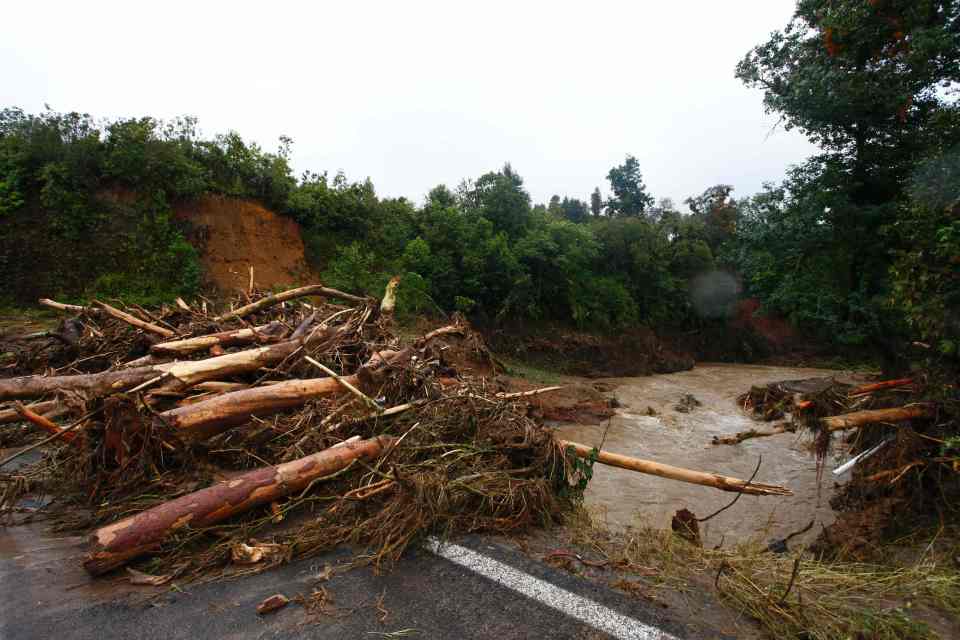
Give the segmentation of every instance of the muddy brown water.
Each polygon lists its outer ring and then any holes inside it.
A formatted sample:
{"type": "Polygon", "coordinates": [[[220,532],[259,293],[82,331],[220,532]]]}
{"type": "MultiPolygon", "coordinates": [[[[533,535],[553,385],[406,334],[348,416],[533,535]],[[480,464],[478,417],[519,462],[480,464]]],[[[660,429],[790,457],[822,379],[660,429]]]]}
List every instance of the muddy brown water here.
{"type": "MultiPolygon", "coordinates": [[[[556,426],[560,437],[598,447],[606,432],[603,449],[673,465],[749,479],[761,456],[763,460],[755,481],[790,487],[795,494],[790,497],[745,495],[733,506],[700,526],[706,544],[733,543],[754,539],[767,542],[800,530],[814,519],[814,528],[790,542],[810,541],[835,518],[829,504],[835,481],[845,481],[846,477],[835,478],[830,470],[847,457],[841,447],[828,459],[822,480],[818,485],[815,459],[809,448],[809,437],[790,433],[748,440],[738,445],[711,445],[712,436],[731,435],[741,431],[770,425],[752,420],[736,405],[736,397],[754,385],[783,380],[833,376],[846,381],[856,379],[847,372],[805,368],[723,364],[698,364],[692,371],[638,378],[619,378],[603,380],[617,386],[612,394],[622,405],[609,423],[556,426]],[[685,394],[691,394],[702,404],[688,413],[677,412],[674,407],[685,394]],[[645,415],[651,406],[657,415],[645,415]]],[[[585,498],[586,505],[610,526],[643,525],[669,529],[672,515],[683,507],[703,518],[729,502],[735,494],[597,464],[585,498]]]]}

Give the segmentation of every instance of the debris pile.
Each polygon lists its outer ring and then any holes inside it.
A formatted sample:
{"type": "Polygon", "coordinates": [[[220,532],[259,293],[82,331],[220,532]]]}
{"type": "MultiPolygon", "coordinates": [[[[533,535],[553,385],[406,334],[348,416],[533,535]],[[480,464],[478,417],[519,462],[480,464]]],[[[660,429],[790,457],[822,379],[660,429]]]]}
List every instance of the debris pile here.
{"type": "Polygon", "coordinates": [[[883,533],[895,520],[933,513],[942,517],[953,509],[960,489],[960,455],[957,448],[956,395],[952,385],[935,384],[915,378],[889,380],[858,386],[842,383],[828,377],[808,380],[786,381],[753,388],[738,398],[738,403],[756,419],[776,420],[790,415],[790,419],[779,423],[769,430],[749,430],[724,438],[715,437],[712,444],[737,444],[748,439],[801,430],[812,435],[820,474],[837,435],[845,432],[844,442],[849,445],[849,459],[832,471],[839,478],[850,472],[850,479],[830,504],[842,514],[837,522],[822,533],[817,550],[841,556],[860,558],[881,540],[883,533]]]}
{"type": "Polygon", "coordinates": [[[362,562],[390,562],[419,536],[484,530],[504,532],[557,519],[576,496],[580,471],[544,426],[529,416],[523,394],[497,394],[481,379],[460,374],[444,353],[454,340],[480,352],[483,344],[460,319],[404,345],[393,332],[391,294],[382,303],[317,285],[271,295],[253,292],[219,313],[209,301],[150,310],[134,306],[122,310],[103,302],[80,306],[41,301],[71,316],[57,330],[3,347],[17,358],[4,374],[31,374],[0,378],[0,445],[45,444],[40,460],[17,468],[10,455],[0,462],[0,505],[9,521],[46,517],[62,529],[90,531],[92,540],[83,564],[94,576],[134,561],[141,575],[194,577],[248,572],[344,543],[355,544],[362,562]],[[20,501],[27,494],[52,496],[52,503],[36,513],[20,501]]]}
{"type": "Polygon", "coordinates": [[[507,393],[497,381],[467,373],[494,368],[496,360],[461,317],[410,342],[398,339],[392,318],[396,281],[392,281],[382,302],[315,285],[270,295],[252,290],[219,311],[209,300],[149,310],[132,305],[122,310],[102,301],[79,307],[42,299],[41,304],[69,315],[56,331],[32,335],[3,350],[17,357],[0,378],[0,446],[33,443],[0,461],[0,514],[13,523],[44,517],[58,528],[91,534],[83,565],[94,577],[130,564],[132,582],[160,585],[174,577],[206,578],[247,573],[348,543],[354,547],[357,563],[389,564],[420,537],[480,531],[505,533],[558,520],[581,497],[595,462],[739,493],[790,496],[790,489],[611,454],[582,444],[557,440],[529,399],[559,387],[507,393]],[[29,494],[51,498],[39,511],[22,500],[29,494]],[[23,463],[42,446],[40,460],[23,463]]]}

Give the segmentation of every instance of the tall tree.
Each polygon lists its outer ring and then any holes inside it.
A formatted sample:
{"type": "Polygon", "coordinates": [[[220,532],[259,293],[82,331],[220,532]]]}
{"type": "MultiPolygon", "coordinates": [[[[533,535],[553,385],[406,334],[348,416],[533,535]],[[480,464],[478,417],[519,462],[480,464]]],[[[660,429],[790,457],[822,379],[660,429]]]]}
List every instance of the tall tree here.
{"type": "Polygon", "coordinates": [[[472,209],[493,223],[495,230],[504,232],[510,237],[518,237],[530,222],[530,196],[523,187],[523,180],[507,162],[500,172],[490,172],[478,178],[472,186],[467,188],[465,199],[472,209]]]}
{"type": "Polygon", "coordinates": [[[595,188],[591,195],[590,205],[591,211],[594,217],[598,217],[601,215],[603,207],[603,203],[599,187],[595,187],[595,188]]]}
{"type": "Polygon", "coordinates": [[[581,223],[587,221],[589,214],[589,210],[587,204],[579,199],[565,197],[560,204],[560,211],[562,216],[568,220],[575,223],[581,223]]]}
{"type": "MultiPolygon", "coordinates": [[[[824,151],[797,170],[783,217],[817,221],[815,227],[806,227],[806,232],[831,238],[832,263],[824,269],[819,286],[812,283],[811,291],[824,290],[828,284],[842,283],[836,297],[846,303],[846,317],[839,319],[848,326],[864,327],[872,323],[875,336],[891,333],[881,311],[888,289],[891,252],[904,236],[884,234],[902,214],[906,186],[919,159],[960,143],[960,109],[948,90],[960,80],[960,0],[799,0],[795,15],[784,30],[773,33],[768,41],[751,50],[737,66],[737,76],[749,86],[763,89],[766,109],[780,115],[787,128],[797,128],[824,151]]],[[[821,259],[823,246],[800,253],[796,265],[821,259]]],[[[804,242],[801,237],[792,236],[795,243],[804,242]]]]}
{"type": "Polygon", "coordinates": [[[643,182],[637,159],[631,155],[627,155],[624,163],[611,169],[607,177],[614,195],[608,202],[608,207],[613,215],[620,216],[638,216],[643,213],[645,209],[653,204],[654,198],[648,193],[643,182]]]}
{"type": "Polygon", "coordinates": [[[690,197],[685,200],[695,219],[702,222],[706,237],[706,241],[715,254],[723,242],[732,237],[736,231],[736,226],[738,213],[737,204],[730,196],[734,186],[722,184],[718,184],[707,189],[698,196],[690,197]]]}

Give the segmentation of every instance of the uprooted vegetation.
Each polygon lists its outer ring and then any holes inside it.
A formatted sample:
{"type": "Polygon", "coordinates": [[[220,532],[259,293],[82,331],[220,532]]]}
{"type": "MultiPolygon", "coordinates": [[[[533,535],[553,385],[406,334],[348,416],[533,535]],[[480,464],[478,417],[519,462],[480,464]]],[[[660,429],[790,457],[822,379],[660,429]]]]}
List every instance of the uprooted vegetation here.
{"type": "Polygon", "coordinates": [[[737,444],[747,439],[798,431],[809,434],[821,476],[828,454],[837,446],[838,434],[845,433],[841,444],[852,458],[833,472],[838,475],[851,471],[850,479],[830,504],[841,513],[839,520],[822,533],[816,549],[837,557],[858,559],[869,556],[893,532],[910,528],[911,519],[934,517],[943,522],[957,521],[957,498],[960,494],[960,453],[957,435],[957,398],[952,383],[919,375],[854,387],[829,378],[780,382],[754,388],[739,397],[738,403],[758,419],[770,421],[791,417],[769,430],[749,430],[728,438],[714,438],[714,444],[737,444]]]}
{"type": "Polygon", "coordinates": [[[45,516],[60,529],[91,532],[84,568],[96,576],[134,561],[153,578],[134,571],[134,580],[161,582],[175,577],[214,577],[251,571],[350,542],[357,550],[357,561],[384,565],[396,560],[409,544],[427,535],[481,531],[505,533],[557,521],[580,499],[594,461],[731,492],[790,496],[787,488],[631,458],[556,439],[542,421],[547,409],[527,406],[526,401],[559,386],[506,393],[492,376],[498,364],[479,336],[460,318],[402,345],[393,330],[394,281],[381,302],[316,285],[267,296],[249,292],[245,305],[217,313],[208,301],[152,310],[130,306],[124,311],[102,301],[80,307],[42,299],[43,305],[76,315],[54,330],[25,336],[4,347],[14,360],[5,371],[30,375],[0,379],[0,399],[13,402],[0,415],[4,444],[34,443],[0,462],[0,468],[41,446],[48,446],[39,461],[3,474],[0,507],[12,523],[45,516]],[[353,306],[304,303],[305,295],[344,300],[353,306]],[[52,499],[39,512],[21,500],[29,494],[52,499]],[[36,442],[37,429],[50,435],[36,442]]]}
{"type": "Polygon", "coordinates": [[[577,497],[582,464],[565,454],[548,429],[529,416],[523,394],[499,394],[482,379],[459,373],[446,354],[471,355],[479,362],[491,361],[481,340],[461,321],[435,330],[404,347],[377,301],[315,286],[313,293],[350,302],[354,306],[284,302],[254,294],[252,305],[218,315],[207,302],[153,310],[130,308],[123,312],[105,303],[63,309],[76,314],[55,330],[4,346],[15,358],[6,373],[47,375],[0,379],[0,398],[15,401],[1,414],[3,447],[37,441],[39,426],[51,442],[39,462],[2,470],[2,505],[9,523],[45,517],[59,529],[94,533],[85,566],[96,575],[130,561],[154,576],[212,577],[250,571],[347,543],[355,545],[358,562],[390,563],[412,542],[430,533],[446,535],[474,531],[506,532],[558,520],[577,497]],[[37,513],[20,501],[27,494],[52,496],[52,502],[37,513]],[[17,398],[38,400],[25,406],[17,398]]]}

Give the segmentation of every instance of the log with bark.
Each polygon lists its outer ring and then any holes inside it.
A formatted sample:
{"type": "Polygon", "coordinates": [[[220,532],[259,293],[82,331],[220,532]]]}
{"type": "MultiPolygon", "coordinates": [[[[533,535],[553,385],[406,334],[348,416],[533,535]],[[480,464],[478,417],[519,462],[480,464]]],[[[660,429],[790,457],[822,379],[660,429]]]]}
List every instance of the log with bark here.
{"type": "Polygon", "coordinates": [[[916,404],[902,407],[859,411],[840,415],[822,418],[821,423],[829,431],[859,428],[872,424],[905,422],[913,419],[932,418],[935,414],[935,408],[928,404],[916,404]]]}
{"type": "Polygon", "coordinates": [[[358,304],[367,304],[370,299],[350,294],[320,285],[312,285],[285,291],[274,295],[268,296],[232,311],[217,316],[214,320],[220,322],[233,318],[241,318],[255,312],[283,302],[302,297],[311,296],[321,296],[337,298],[358,304]]]}
{"type": "Polygon", "coordinates": [[[132,388],[147,381],[161,373],[154,365],[107,371],[93,374],[58,376],[49,376],[39,375],[10,378],[0,380],[0,400],[37,397],[63,390],[71,390],[90,395],[104,395],[132,388]]]}
{"type": "Polygon", "coordinates": [[[157,506],[99,529],[91,537],[91,549],[84,561],[84,567],[91,575],[99,575],[122,565],[133,558],[155,550],[172,534],[186,526],[193,528],[207,527],[259,505],[263,505],[306,488],[313,482],[343,469],[356,459],[374,460],[390,447],[392,439],[382,436],[367,440],[345,443],[290,462],[258,469],[157,506]]]}
{"type": "MultiPolygon", "coordinates": [[[[699,485],[711,487],[725,491],[759,495],[773,495],[788,496],[793,495],[793,491],[785,487],[757,483],[713,473],[707,473],[603,451],[599,451],[596,461],[600,463],[642,473],[699,485]]],[[[561,440],[558,442],[565,448],[572,447],[577,456],[590,459],[594,447],[571,441],[561,440]]]]}

